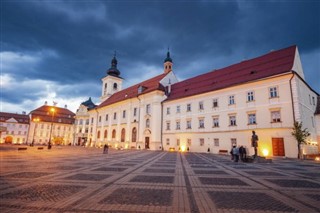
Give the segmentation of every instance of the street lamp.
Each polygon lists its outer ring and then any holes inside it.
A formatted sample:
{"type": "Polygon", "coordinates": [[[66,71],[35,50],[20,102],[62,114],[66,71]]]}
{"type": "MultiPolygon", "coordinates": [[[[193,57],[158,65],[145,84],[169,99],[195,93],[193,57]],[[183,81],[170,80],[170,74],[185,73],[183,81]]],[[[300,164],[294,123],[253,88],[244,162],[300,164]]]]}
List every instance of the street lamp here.
{"type": "Polygon", "coordinates": [[[34,118],[33,120],[35,124],[33,135],[33,137],[32,141],[31,146],[34,146],[34,139],[36,126],[37,124],[40,120],[39,118],[34,118]]]}
{"type": "Polygon", "coordinates": [[[53,121],[55,110],[56,109],[52,108],[50,110],[52,114],[51,121],[51,127],[49,136],[48,149],[51,149],[51,137],[53,126],[53,121]]]}

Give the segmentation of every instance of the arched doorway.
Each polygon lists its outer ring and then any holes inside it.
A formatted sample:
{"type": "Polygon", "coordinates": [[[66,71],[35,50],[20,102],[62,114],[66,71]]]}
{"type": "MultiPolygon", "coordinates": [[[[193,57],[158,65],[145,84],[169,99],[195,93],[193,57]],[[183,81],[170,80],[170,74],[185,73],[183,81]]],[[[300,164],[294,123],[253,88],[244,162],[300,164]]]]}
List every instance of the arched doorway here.
{"type": "Polygon", "coordinates": [[[137,138],[137,131],[135,126],[132,130],[132,142],[136,142],[137,138]]]}
{"type": "Polygon", "coordinates": [[[13,141],[13,137],[11,136],[7,136],[5,139],[5,143],[12,143],[13,141]]]}
{"type": "Polygon", "coordinates": [[[124,127],[121,131],[121,142],[124,142],[125,140],[125,131],[124,127]]]}

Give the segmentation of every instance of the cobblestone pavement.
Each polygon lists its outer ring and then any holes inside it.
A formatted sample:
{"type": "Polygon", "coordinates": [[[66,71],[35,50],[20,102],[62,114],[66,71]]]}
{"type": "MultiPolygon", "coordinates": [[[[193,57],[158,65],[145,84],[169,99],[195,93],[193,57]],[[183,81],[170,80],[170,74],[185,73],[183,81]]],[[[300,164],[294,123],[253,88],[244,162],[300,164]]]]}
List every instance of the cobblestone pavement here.
{"type": "Polygon", "coordinates": [[[289,159],[273,159],[273,164],[255,163],[248,164],[232,162],[228,156],[199,153],[187,153],[127,150],[123,151],[109,150],[109,154],[102,154],[102,149],[77,147],[54,147],[50,150],[45,149],[40,150],[35,147],[29,147],[25,150],[18,151],[18,146],[0,145],[0,207],[1,213],[12,212],[33,212],[78,213],[93,212],[97,213],[108,212],[122,213],[133,212],[209,212],[234,212],[249,213],[256,212],[260,213],[275,212],[301,212],[305,213],[320,212],[320,164],[315,162],[289,159]]]}

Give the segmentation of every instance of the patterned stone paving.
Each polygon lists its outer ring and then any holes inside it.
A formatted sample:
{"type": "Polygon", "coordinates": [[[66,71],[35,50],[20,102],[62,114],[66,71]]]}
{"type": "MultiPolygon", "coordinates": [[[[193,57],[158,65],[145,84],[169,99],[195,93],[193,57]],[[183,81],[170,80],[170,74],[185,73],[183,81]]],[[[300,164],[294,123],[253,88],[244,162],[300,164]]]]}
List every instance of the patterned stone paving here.
{"type": "Polygon", "coordinates": [[[320,186],[319,168],[320,164],[309,161],[298,161],[290,159],[274,159],[273,163],[267,164],[249,164],[231,162],[230,156],[216,155],[205,153],[185,153],[139,150],[116,150],[110,149],[108,154],[102,154],[102,149],[67,146],[55,147],[50,150],[38,150],[32,147],[22,153],[16,151],[16,146],[11,150],[3,151],[2,147],[9,147],[0,145],[0,165],[1,169],[0,182],[0,205],[1,213],[18,212],[29,212],[82,213],[92,212],[97,213],[143,213],[166,213],[209,213],[216,212],[220,213],[239,212],[243,213],[298,212],[305,213],[320,212],[319,204],[320,198],[319,190],[320,186]]]}
{"type": "Polygon", "coordinates": [[[102,200],[98,203],[109,204],[125,204],[144,205],[165,206],[169,206],[172,204],[173,196],[173,192],[172,190],[162,189],[149,189],[129,188],[122,188],[115,190],[113,193],[102,200]]]}
{"type": "Polygon", "coordinates": [[[210,197],[215,204],[219,208],[225,209],[244,210],[250,210],[257,211],[261,210],[268,211],[295,212],[299,212],[297,210],[283,203],[264,193],[252,192],[225,192],[209,191],[208,193],[210,197]]]}

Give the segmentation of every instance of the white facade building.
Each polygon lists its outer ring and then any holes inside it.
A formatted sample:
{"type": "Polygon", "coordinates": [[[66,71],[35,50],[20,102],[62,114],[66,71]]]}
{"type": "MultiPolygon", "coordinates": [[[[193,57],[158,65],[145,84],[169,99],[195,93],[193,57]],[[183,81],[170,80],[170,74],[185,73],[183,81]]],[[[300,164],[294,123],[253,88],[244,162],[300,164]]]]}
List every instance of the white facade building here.
{"type": "Polygon", "coordinates": [[[25,113],[21,114],[10,113],[0,112],[0,139],[1,137],[0,143],[21,144],[25,144],[27,140],[27,137],[29,129],[29,117],[25,113]]]}
{"type": "Polygon", "coordinates": [[[315,112],[319,101],[318,94],[305,82],[304,75],[297,47],[293,46],[280,50],[271,52],[265,55],[204,74],[179,82],[172,71],[172,62],[169,51],[164,62],[164,73],[128,88],[122,90],[122,80],[115,56],[111,62],[111,67],[107,72],[107,76],[102,79],[102,85],[101,104],[87,111],[89,117],[88,136],[88,141],[91,146],[101,146],[106,143],[113,147],[122,148],[178,150],[187,149],[192,152],[209,152],[213,153],[228,152],[233,144],[245,146],[249,150],[249,155],[254,154],[250,142],[253,129],[257,134],[259,138],[258,155],[297,157],[297,143],[291,134],[294,121],[301,121],[311,134],[308,140],[308,144],[303,147],[305,154],[318,153],[320,134],[319,119],[316,120],[315,112]]]}

